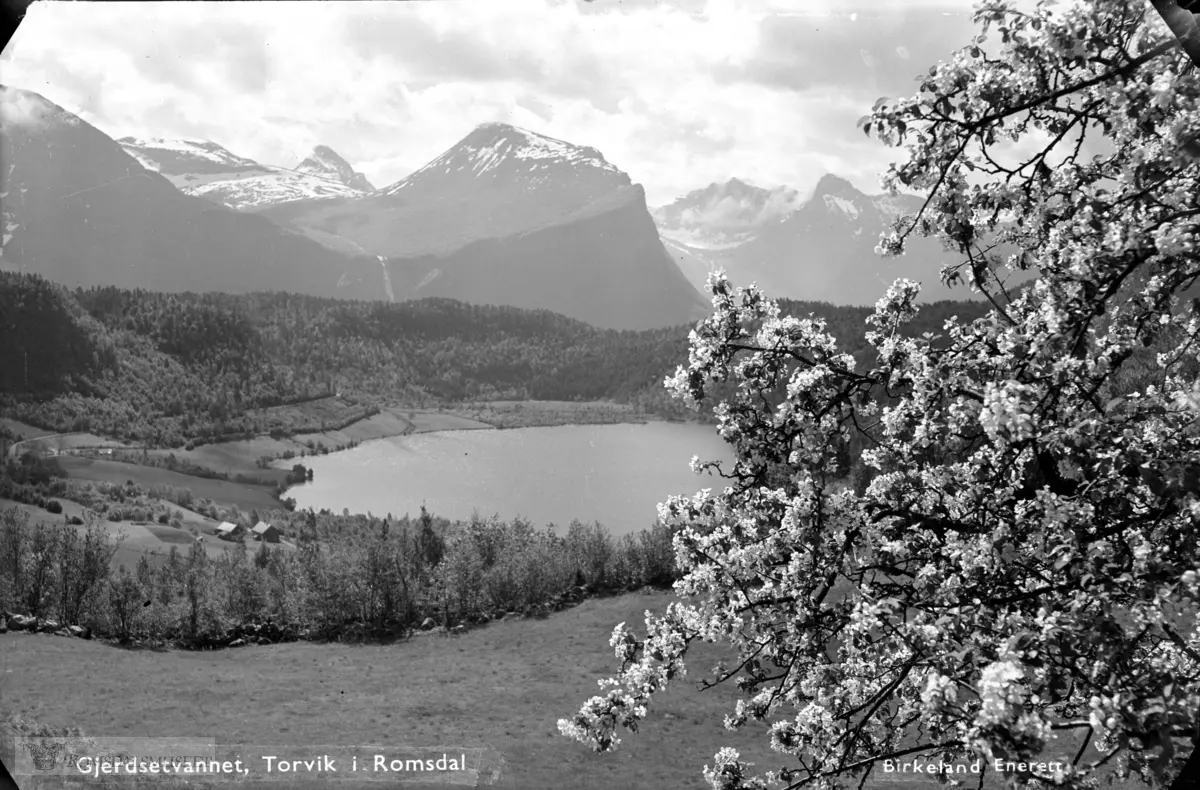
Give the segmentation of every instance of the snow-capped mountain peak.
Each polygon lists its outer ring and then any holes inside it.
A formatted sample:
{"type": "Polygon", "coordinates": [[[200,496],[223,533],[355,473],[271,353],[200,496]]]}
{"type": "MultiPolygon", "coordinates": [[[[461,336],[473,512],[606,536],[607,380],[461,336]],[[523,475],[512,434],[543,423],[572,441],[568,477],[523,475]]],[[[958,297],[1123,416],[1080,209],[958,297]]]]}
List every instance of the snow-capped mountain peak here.
{"type": "Polygon", "coordinates": [[[216,143],[198,138],[187,137],[175,138],[141,138],[129,136],[117,140],[123,149],[148,169],[168,175],[189,172],[196,173],[233,172],[262,168],[255,161],[236,155],[216,143]]]}
{"type": "Polygon", "coordinates": [[[853,220],[858,218],[861,212],[860,208],[853,199],[848,198],[835,195],[825,194],[820,197],[828,210],[839,213],[848,219],[853,220]]]}
{"type": "Polygon", "coordinates": [[[313,149],[312,153],[296,167],[296,171],[318,177],[330,179],[350,187],[366,192],[375,191],[373,187],[362,173],[356,172],[348,162],[328,146],[318,145],[313,149]]]}
{"type": "Polygon", "coordinates": [[[873,210],[871,199],[857,189],[846,179],[831,174],[827,174],[818,181],[811,204],[815,204],[818,200],[828,212],[849,222],[857,222],[865,212],[873,210]]]}
{"type": "Polygon", "coordinates": [[[814,190],[814,195],[828,195],[846,198],[852,198],[863,195],[850,181],[838,175],[827,173],[818,180],[814,190]]]}
{"type": "Polygon", "coordinates": [[[786,186],[768,189],[752,185],[737,177],[723,183],[714,183],[691,192],[668,205],[653,209],[652,214],[662,233],[697,249],[724,249],[745,242],[768,224],[781,221],[798,208],[801,203],[799,192],[786,186]]]}
{"type": "Polygon", "coordinates": [[[410,193],[417,185],[432,180],[470,183],[477,186],[483,183],[507,184],[522,183],[529,189],[543,187],[557,181],[576,181],[582,178],[597,178],[621,186],[630,185],[629,177],[605,159],[601,152],[592,147],[576,145],[505,123],[489,122],[478,126],[454,146],[403,180],[381,190],[381,194],[391,196],[410,193]]]}
{"type": "Polygon", "coordinates": [[[304,200],[357,197],[372,191],[371,185],[335,152],[326,146],[319,146],[295,169],[261,164],[251,159],[237,155],[215,142],[198,138],[148,138],[126,137],[116,141],[146,169],[160,173],[182,191],[238,210],[257,209],[269,205],[304,200]]]}
{"type": "Polygon", "coordinates": [[[709,239],[727,231],[730,214],[717,210],[724,205],[740,205],[730,198],[747,185],[733,181],[696,191],[657,211],[655,216],[670,253],[692,282],[700,286],[712,268],[724,268],[735,286],[755,282],[770,295],[843,304],[868,305],[898,277],[907,277],[923,283],[920,301],[968,297],[964,289],[950,289],[940,282],[941,266],[958,262],[955,255],[946,253],[937,240],[920,238],[910,241],[910,251],[921,251],[898,259],[884,259],[874,252],[880,236],[898,216],[912,216],[918,212],[924,199],[913,194],[868,195],[840,176],[826,175],[819,179],[808,198],[779,220],[750,227],[737,244],[699,246],[692,238],[709,239]]]}

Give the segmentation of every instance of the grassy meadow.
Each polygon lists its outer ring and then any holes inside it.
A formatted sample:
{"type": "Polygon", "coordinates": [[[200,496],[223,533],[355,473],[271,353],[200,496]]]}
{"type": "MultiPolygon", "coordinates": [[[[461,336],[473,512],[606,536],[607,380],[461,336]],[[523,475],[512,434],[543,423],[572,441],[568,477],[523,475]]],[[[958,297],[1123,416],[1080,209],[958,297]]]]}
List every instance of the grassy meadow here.
{"type": "Polygon", "coordinates": [[[123,484],[130,480],[139,486],[168,485],[190,489],[195,497],[209,499],[226,504],[233,504],[246,511],[258,508],[278,508],[279,504],[267,487],[188,475],[162,468],[79,456],[61,456],[58,460],[71,479],[123,484]]]}
{"type": "MultiPolygon", "coordinates": [[[[557,734],[556,719],[570,716],[616,667],[607,641],[616,622],[640,624],[645,610],[660,611],[672,598],[668,592],[653,592],[594,599],[543,619],[504,620],[458,635],[431,633],[387,645],[293,643],[215,651],[129,651],[101,642],[28,634],[0,634],[0,707],[20,717],[55,727],[74,726],[93,737],[168,736],[213,738],[220,744],[302,745],[307,744],[371,744],[396,748],[454,744],[495,749],[505,760],[497,786],[525,790],[559,790],[566,787],[661,790],[708,787],[699,771],[721,746],[732,746],[764,767],[772,764],[761,726],[730,734],[720,726],[724,713],[731,712],[736,690],[729,685],[701,692],[696,687],[720,652],[716,646],[697,647],[688,678],[665,694],[639,733],[625,733],[618,752],[601,756],[557,734]]],[[[866,786],[875,790],[906,790],[937,785],[927,777],[881,777],[866,786]]],[[[340,780],[325,786],[350,787],[358,784],[340,780]]]]}

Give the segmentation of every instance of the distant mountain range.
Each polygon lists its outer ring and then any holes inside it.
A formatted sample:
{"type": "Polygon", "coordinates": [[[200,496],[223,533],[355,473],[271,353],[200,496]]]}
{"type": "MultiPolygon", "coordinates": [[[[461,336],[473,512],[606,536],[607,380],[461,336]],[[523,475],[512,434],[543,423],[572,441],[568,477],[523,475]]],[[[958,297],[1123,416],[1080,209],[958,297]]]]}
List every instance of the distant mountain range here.
{"type": "Polygon", "coordinates": [[[147,169],[161,174],[182,191],[239,210],[302,200],[360,196],[374,190],[366,178],[329,147],[320,145],[294,169],[263,165],[232,153],[214,142],[193,138],[166,139],[125,137],[117,141],[123,149],[147,169]]]}
{"type": "Polygon", "coordinates": [[[965,288],[946,289],[938,280],[941,266],[957,260],[932,239],[915,239],[900,259],[883,259],[873,253],[881,232],[896,215],[916,213],[922,201],[914,196],[868,196],[837,176],[824,176],[807,199],[793,187],[762,188],[738,179],[696,190],[650,213],[643,188],[596,150],[501,123],[484,123],[407,178],[377,189],[329,146],[319,146],[294,169],[263,165],[206,139],[123,138],[118,142],[32,91],[0,87],[0,200],[4,201],[0,268],[30,271],[70,285],[112,285],[168,291],[226,291],[283,290],[322,296],[400,301],[431,297],[553,311],[603,328],[643,329],[691,323],[709,313],[703,284],[711,268],[724,266],[736,286],[756,282],[772,296],[849,305],[871,305],[897,276],[923,282],[922,300],[976,298],[965,288]]]}
{"type": "Polygon", "coordinates": [[[0,136],[5,225],[0,267],[37,273],[70,285],[114,285],[168,291],[225,291],[282,290],[345,298],[401,300],[430,296],[554,311],[604,328],[639,329],[685,324],[707,314],[707,302],[688,282],[664,248],[648,212],[642,188],[596,151],[502,124],[483,124],[431,163],[401,181],[377,190],[329,147],[319,146],[293,170],[263,165],[204,139],[123,138],[119,143],[36,93],[0,86],[0,136]]]}
{"type": "Polygon", "coordinates": [[[672,240],[696,249],[727,249],[751,240],[768,224],[780,221],[801,206],[804,202],[797,190],[784,186],[767,189],[734,178],[723,184],[714,183],[702,189],[695,190],[667,205],[652,210],[652,215],[661,232],[672,240]]]}
{"type": "MultiPolygon", "coordinates": [[[[0,257],[0,268],[31,272],[71,286],[109,285],[165,291],[221,291],[237,293],[264,290],[282,290],[332,297],[371,299],[382,293],[383,269],[374,257],[339,253],[256,215],[237,212],[179,191],[165,176],[147,169],[109,136],[35,93],[0,85],[0,190],[4,227],[0,257]]],[[[254,168],[248,160],[224,159],[223,149],[196,147],[187,156],[197,160],[208,154],[212,168],[254,168]]]]}
{"type": "Polygon", "coordinates": [[[594,148],[582,147],[505,124],[489,123],[479,126],[438,157],[404,179],[362,197],[303,201],[259,207],[256,212],[338,250],[382,256],[395,300],[434,296],[555,311],[604,328],[639,329],[686,323],[708,314],[708,302],[691,286],[665,250],[646,206],[644,190],[594,148]]]}
{"type": "Polygon", "coordinates": [[[735,287],[756,282],[769,296],[852,305],[872,305],[896,278],[905,277],[922,283],[921,302],[983,298],[963,285],[948,288],[940,283],[940,270],[946,264],[959,262],[962,258],[944,249],[937,239],[911,238],[904,256],[883,259],[874,252],[882,233],[900,215],[914,215],[922,208],[922,198],[911,195],[867,195],[839,176],[826,175],[818,182],[811,196],[803,200],[797,191],[783,187],[767,190],[736,179],[695,191],[653,212],[666,246],[689,281],[701,289],[711,269],[723,267],[735,287]]]}

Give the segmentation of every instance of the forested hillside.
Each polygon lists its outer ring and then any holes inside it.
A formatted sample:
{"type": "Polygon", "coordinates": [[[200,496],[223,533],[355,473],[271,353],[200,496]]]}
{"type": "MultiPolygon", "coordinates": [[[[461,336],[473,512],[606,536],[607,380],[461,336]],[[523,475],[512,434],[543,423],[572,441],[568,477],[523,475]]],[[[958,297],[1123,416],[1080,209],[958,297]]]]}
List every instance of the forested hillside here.
{"type": "MultiPolygon", "coordinates": [[[[34,276],[0,273],[0,311],[5,342],[0,345],[0,391],[5,414],[58,431],[83,430],[166,446],[264,430],[263,408],[333,393],[364,404],[398,403],[419,406],[485,399],[616,400],[670,418],[693,416],[666,394],[662,380],[687,360],[687,326],[637,332],[602,330],[551,312],[466,304],[441,298],[393,304],[347,301],[286,294],[168,294],[107,288],[69,290],[34,276]]],[[[865,319],[871,310],[816,303],[784,302],[788,314],[822,316],[846,349],[865,362],[865,319]]],[[[911,333],[938,332],[948,316],[975,317],[984,311],[974,303],[943,302],[922,307],[911,333]]]]}

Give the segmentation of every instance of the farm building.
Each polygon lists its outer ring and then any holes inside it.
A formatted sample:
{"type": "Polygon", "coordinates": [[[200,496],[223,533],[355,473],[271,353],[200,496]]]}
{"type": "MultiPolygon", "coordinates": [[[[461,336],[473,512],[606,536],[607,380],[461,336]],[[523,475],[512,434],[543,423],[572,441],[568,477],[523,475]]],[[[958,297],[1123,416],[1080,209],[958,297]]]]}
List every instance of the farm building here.
{"type": "Polygon", "coordinates": [[[241,525],[228,522],[223,522],[217,526],[217,536],[223,539],[232,540],[244,533],[244,529],[241,525]]]}
{"type": "Polygon", "coordinates": [[[256,540],[272,543],[276,543],[280,542],[280,532],[276,527],[260,520],[252,529],[256,540]]]}

